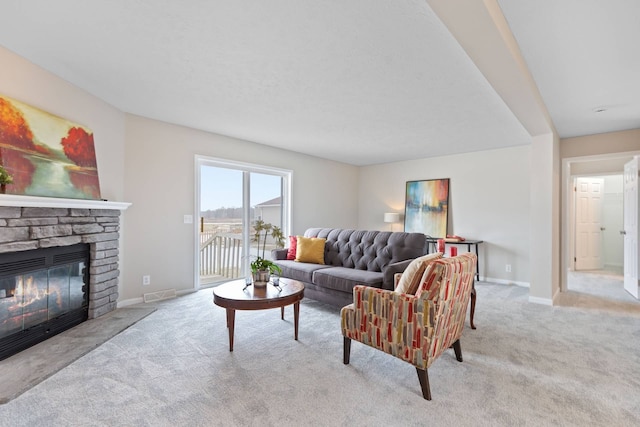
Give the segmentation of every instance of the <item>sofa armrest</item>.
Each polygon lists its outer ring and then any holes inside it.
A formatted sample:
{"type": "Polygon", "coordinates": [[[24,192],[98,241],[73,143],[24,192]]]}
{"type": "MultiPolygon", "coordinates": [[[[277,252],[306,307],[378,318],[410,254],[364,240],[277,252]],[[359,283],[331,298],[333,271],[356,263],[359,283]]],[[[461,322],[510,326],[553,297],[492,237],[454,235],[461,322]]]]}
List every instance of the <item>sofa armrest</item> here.
{"type": "Polygon", "coordinates": [[[382,288],[388,290],[392,290],[395,288],[394,283],[394,277],[396,273],[402,273],[409,265],[413,260],[413,259],[406,260],[390,264],[383,268],[383,284],[382,288]]]}
{"type": "Polygon", "coordinates": [[[283,248],[285,249],[272,249],[271,251],[271,255],[273,260],[286,260],[287,258],[288,248],[283,248]]]}

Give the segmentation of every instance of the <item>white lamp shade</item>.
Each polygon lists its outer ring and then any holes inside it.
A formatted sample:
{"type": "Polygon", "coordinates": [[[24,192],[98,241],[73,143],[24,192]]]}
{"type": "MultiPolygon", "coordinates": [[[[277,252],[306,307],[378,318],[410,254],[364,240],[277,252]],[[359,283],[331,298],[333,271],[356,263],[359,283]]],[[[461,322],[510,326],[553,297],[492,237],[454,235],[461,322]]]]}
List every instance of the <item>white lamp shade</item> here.
{"type": "Polygon", "coordinates": [[[384,222],[387,223],[394,223],[399,222],[400,218],[400,214],[398,213],[385,213],[384,216],[384,222]]]}

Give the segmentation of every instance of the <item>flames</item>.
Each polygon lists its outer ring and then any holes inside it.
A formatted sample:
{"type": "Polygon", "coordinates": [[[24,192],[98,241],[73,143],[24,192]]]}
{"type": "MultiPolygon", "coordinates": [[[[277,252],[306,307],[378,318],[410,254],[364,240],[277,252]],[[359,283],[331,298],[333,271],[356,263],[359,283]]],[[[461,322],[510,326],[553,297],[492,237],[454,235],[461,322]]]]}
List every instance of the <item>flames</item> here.
{"type": "Polygon", "coordinates": [[[53,300],[49,297],[54,294],[57,306],[62,305],[62,296],[59,287],[53,286],[50,282],[49,286],[38,286],[38,280],[32,275],[27,276],[18,276],[16,279],[16,286],[12,295],[17,300],[14,308],[23,308],[31,306],[44,299],[53,300]]]}

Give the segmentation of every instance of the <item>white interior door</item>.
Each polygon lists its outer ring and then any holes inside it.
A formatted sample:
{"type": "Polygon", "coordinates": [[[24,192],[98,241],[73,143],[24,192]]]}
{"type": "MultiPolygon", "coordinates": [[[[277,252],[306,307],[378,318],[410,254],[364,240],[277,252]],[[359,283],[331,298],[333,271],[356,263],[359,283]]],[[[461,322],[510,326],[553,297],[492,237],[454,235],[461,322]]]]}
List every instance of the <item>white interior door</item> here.
{"type": "Polygon", "coordinates": [[[604,191],[604,178],[589,178],[581,177],[576,180],[576,270],[585,270],[602,269],[604,265],[602,253],[603,241],[602,210],[604,191]]]}
{"type": "Polygon", "coordinates": [[[624,228],[624,288],[637,299],[639,295],[638,284],[638,169],[638,155],[633,160],[625,164],[624,173],[624,216],[623,220],[624,228]]]}

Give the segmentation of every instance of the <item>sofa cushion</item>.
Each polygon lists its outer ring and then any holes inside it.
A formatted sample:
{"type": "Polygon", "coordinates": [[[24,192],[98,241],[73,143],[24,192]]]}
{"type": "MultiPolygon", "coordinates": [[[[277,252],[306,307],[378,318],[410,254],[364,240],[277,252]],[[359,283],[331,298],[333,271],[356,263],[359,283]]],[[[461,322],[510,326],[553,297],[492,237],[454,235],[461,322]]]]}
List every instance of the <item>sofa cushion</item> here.
{"type": "Polygon", "coordinates": [[[330,289],[351,293],[354,285],[364,285],[379,288],[381,288],[383,283],[383,273],[343,267],[330,267],[313,271],[313,278],[312,283],[330,289]]]}
{"type": "Polygon", "coordinates": [[[414,259],[402,274],[398,283],[398,285],[395,289],[395,292],[409,294],[415,294],[421,282],[422,277],[427,267],[430,262],[443,256],[442,252],[437,252],[414,259]]]}
{"type": "Polygon", "coordinates": [[[295,260],[297,251],[297,236],[289,236],[289,245],[286,259],[289,260],[295,260]]]}
{"type": "Polygon", "coordinates": [[[314,271],[325,268],[328,268],[328,266],[318,264],[295,262],[297,261],[283,260],[279,260],[275,262],[282,270],[281,276],[309,283],[312,283],[312,276],[314,271]]]}
{"type": "Polygon", "coordinates": [[[309,238],[302,236],[297,236],[297,248],[295,261],[300,262],[319,264],[325,264],[324,259],[325,245],[326,239],[322,238],[309,238]]]}

